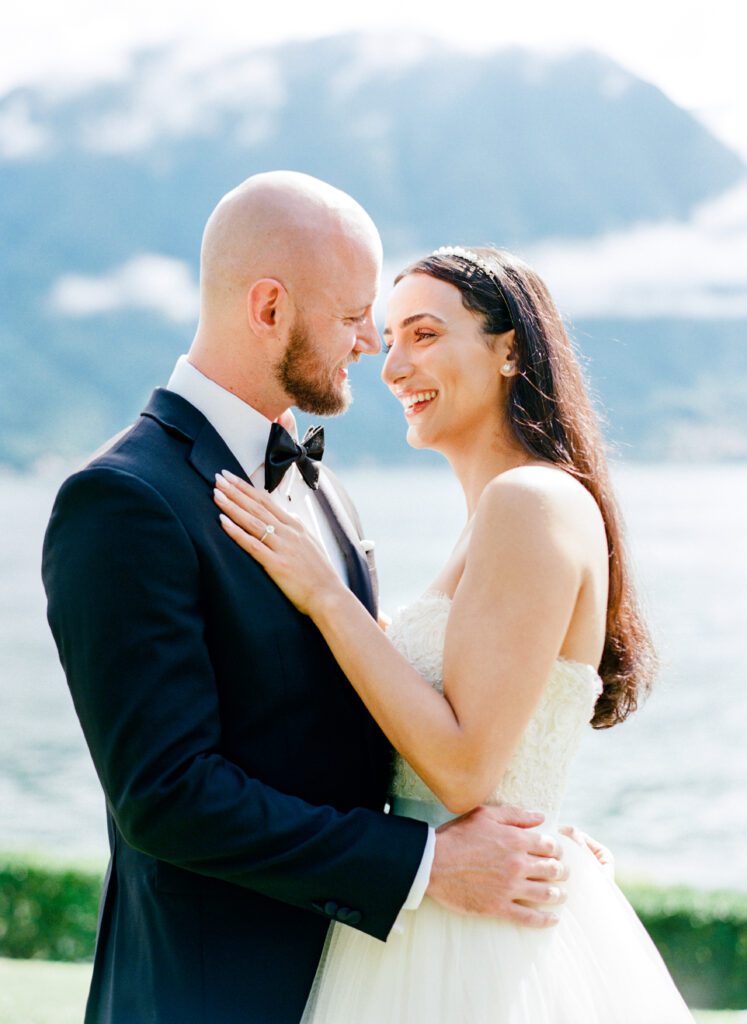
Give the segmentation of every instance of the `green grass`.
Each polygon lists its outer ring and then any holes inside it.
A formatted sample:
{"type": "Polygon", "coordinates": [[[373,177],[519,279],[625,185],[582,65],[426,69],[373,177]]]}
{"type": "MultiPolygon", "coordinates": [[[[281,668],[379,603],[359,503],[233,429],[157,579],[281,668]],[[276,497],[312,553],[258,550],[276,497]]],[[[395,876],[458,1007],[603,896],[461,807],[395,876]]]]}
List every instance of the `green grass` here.
{"type": "Polygon", "coordinates": [[[82,1024],[92,965],[40,961],[12,960],[0,958],[0,1024],[82,1024]]]}
{"type": "Polygon", "coordinates": [[[693,1011],[698,1024],[747,1024],[747,1011],[693,1011]]]}
{"type": "MultiPolygon", "coordinates": [[[[0,1024],[81,1024],[92,966],[86,964],[72,964],[42,961],[13,960],[0,958],[0,1024]]],[[[730,1012],[696,1011],[697,1024],[747,1024],[747,1011],[730,1012]]]]}

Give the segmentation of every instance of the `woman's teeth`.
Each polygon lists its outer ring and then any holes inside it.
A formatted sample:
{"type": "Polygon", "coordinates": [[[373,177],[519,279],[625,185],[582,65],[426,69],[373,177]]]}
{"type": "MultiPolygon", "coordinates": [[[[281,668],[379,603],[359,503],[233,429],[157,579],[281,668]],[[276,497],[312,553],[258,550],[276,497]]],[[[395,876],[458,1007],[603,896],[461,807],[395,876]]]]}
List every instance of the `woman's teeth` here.
{"type": "Polygon", "coordinates": [[[437,391],[430,390],[421,392],[413,393],[407,395],[402,398],[405,414],[411,414],[421,410],[414,408],[417,406],[423,406],[433,400],[437,395],[437,391]]]}

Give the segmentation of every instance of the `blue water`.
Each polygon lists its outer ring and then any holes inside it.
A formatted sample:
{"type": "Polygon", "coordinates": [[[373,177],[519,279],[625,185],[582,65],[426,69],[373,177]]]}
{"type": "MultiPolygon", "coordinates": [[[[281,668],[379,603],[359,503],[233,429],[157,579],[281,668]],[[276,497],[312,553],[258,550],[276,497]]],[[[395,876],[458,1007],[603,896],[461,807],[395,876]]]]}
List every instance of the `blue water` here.
{"type": "MultiPolygon", "coordinates": [[[[747,772],[745,656],[747,625],[747,546],[744,535],[747,501],[747,465],[629,465],[618,467],[615,476],[640,585],[662,658],[661,680],[644,709],[629,722],[610,731],[588,731],[572,777],[564,815],[614,848],[621,874],[664,882],[684,881],[698,886],[747,888],[747,772]]],[[[58,468],[32,476],[0,475],[0,849],[32,850],[69,859],[100,859],[105,851],[103,804],[44,618],[44,599],[38,572],[41,537],[62,471],[58,468]]],[[[425,590],[464,524],[462,496],[446,470],[383,470],[368,467],[343,474],[362,514],[368,536],[375,538],[384,607],[392,609],[425,590]]]]}

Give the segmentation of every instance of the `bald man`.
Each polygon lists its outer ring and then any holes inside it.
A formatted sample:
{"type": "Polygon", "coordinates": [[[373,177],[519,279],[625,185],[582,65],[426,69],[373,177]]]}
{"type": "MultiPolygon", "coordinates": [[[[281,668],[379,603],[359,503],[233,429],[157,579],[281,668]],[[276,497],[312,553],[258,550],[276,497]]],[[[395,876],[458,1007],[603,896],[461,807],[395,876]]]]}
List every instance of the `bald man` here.
{"type": "MultiPolygon", "coordinates": [[[[343,577],[374,617],[377,613],[375,583],[353,507],[332,475],[277,424],[293,429],[289,406],[325,416],[343,412],[350,400],[347,366],[380,347],[372,312],[381,264],[381,241],[371,219],[351,197],[305,175],[279,172],[252,177],[222,199],[206,225],[201,255],[201,305],[198,329],[187,357],[180,358],[166,389],[157,389],[138,422],[62,485],[45,538],[43,565],[49,619],[77,711],[106,799],[111,856],[102,902],[87,1024],[298,1024],[310,990],[330,921],[340,921],[386,941],[401,911],[416,908],[424,893],[459,910],[492,913],[543,926],[550,916],[515,903],[532,871],[526,828],[540,817],[495,808],[434,833],[422,822],[384,814],[390,752],[385,739],[346,680],[313,624],[290,604],[260,568],[220,529],[212,497],[215,474],[226,469],[267,490],[307,523],[343,577]]],[[[548,872],[562,876],[562,866],[549,855],[548,872]]]]}

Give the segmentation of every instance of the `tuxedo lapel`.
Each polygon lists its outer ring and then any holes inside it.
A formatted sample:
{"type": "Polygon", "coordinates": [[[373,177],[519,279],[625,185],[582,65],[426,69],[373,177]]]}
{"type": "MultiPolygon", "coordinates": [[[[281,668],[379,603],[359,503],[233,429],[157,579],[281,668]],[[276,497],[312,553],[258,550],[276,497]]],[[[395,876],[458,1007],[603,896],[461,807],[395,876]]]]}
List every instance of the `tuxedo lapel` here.
{"type": "MultiPolygon", "coordinates": [[[[319,502],[328,519],[345,559],[351,589],[375,620],[378,614],[377,603],[367,561],[363,554],[357,535],[332,482],[322,467],[317,492],[319,502]]],[[[372,771],[381,778],[382,788],[385,787],[391,753],[391,749],[388,741],[375,722],[367,713],[367,725],[363,731],[364,741],[369,756],[372,771]]],[[[348,685],[351,696],[358,702],[362,703],[352,687],[348,685]]]]}
{"type": "Polygon", "coordinates": [[[246,473],[222,438],[202,413],[181,396],[160,387],[154,391],[142,415],[155,420],[170,432],[175,433],[192,442],[187,461],[191,466],[212,488],[215,484],[215,474],[225,469],[246,480],[246,473]]]}
{"type": "Polygon", "coordinates": [[[317,491],[318,498],[332,528],[345,560],[351,589],[374,618],[377,614],[376,603],[367,561],[361,551],[358,539],[333,487],[322,470],[317,491]]]}
{"type": "MultiPolygon", "coordinates": [[[[226,468],[244,480],[249,478],[222,438],[203,414],[184,398],[163,388],[158,388],[153,393],[142,415],[156,421],[165,429],[192,443],[186,461],[212,488],[215,483],[215,474],[226,468]]],[[[321,470],[317,495],[323,511],[331,527],[345,561],[351,589],[372,615],[377,616],[377,602],[368,564],[351,520],[327,474],[321,470]]]]}
{"type": "Polygon", "coordinates": [[[191,466],[213,487],[215,486],[215,475],[224,469],[249,482],[245,472],[221,437],[206,419],[204,424],[195,438],[188,459],[191,466]]]}

